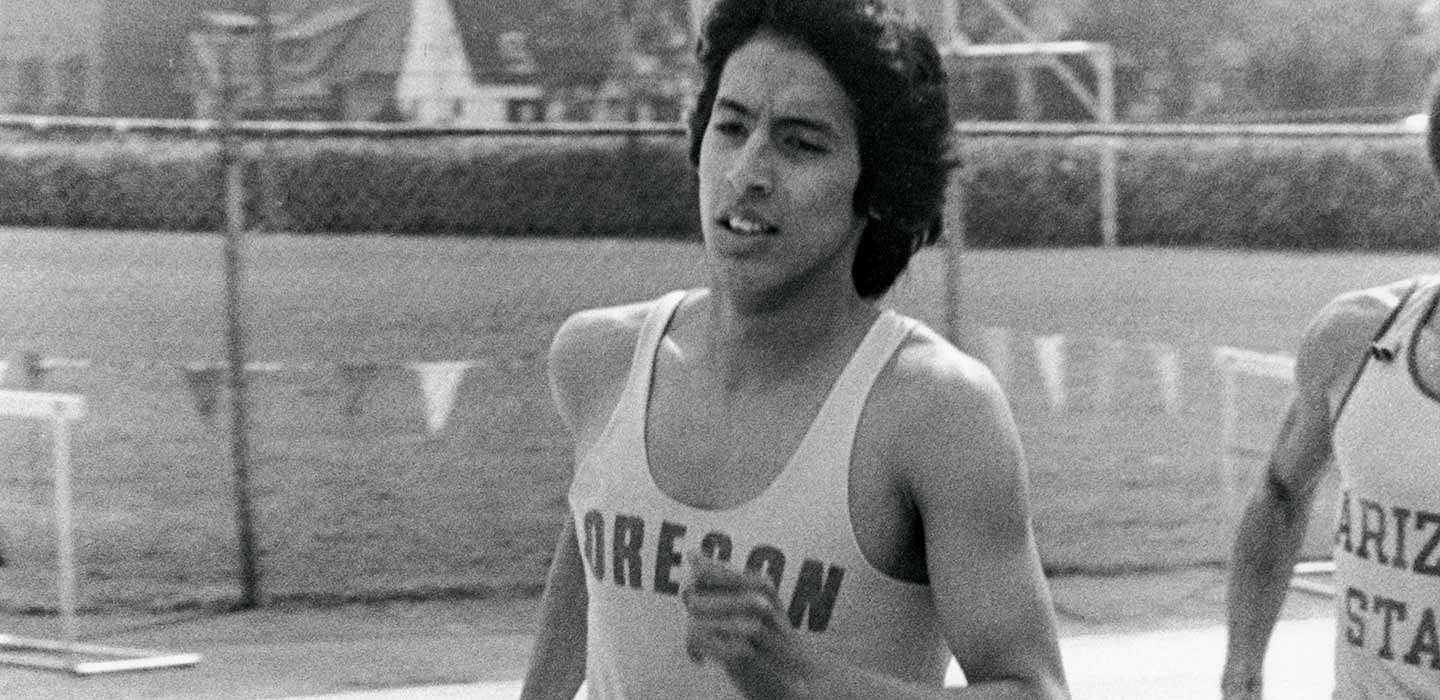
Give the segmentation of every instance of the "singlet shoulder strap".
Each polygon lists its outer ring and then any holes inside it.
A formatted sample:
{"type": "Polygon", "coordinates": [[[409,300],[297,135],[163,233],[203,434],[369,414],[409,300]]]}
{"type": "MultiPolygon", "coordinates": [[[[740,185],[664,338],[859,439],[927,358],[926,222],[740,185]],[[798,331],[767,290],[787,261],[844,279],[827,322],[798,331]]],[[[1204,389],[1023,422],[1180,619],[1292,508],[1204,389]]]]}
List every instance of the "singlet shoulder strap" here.
{"type": "MultiPolygon", "coordinates": [[[[867,338],[858,349],[853,361],[847,369],[854,372],[846,378],[856,387],[866,394],[899,347],[912,331],[916,322],[889,309],[882,312],[867,338]]],[[[862,404],[865,397],[861,397],[862,404]]]]}
{"type": "Polygon", "coordinates": [[[817,416],[815,426],[820,434],[814,436],[822,442],[838,440],[847,445],[875,382],[899,347],[914,329],[916,322],[887,308],[876,320],[832,387],[817,416]],[[826,436],[825,431],[835,431],[826,436]]]}
{"type": "Polygon", "coordinates": [[[1401,296],[1397,304],[1376,332],[1369,349],[1370,356],[1374,359],[1388,362],[1394,360],[1407,335],[1406,331],[1411,321],[1425,311],[1426,303],[1409,303],[1413,301],[1422,301],[1440,285],[1440,276],[1416,277],[1401,296]]]}
{"type": "Polygon", "coordinates": [[[676,290],[663,295],[655,301],[641,328],[633,353],[623,401],[631,400],[636,392],[642,399],[648,392],[651,379],[656,351],[674,313],[689,293],[685,290],[676,290]]]}

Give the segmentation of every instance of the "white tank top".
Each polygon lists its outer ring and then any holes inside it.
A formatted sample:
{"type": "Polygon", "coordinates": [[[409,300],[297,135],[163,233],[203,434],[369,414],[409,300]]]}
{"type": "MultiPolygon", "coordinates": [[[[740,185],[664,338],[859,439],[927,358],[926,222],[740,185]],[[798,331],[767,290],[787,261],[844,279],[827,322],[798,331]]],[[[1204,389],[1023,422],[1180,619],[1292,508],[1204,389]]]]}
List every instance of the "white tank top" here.
{"type": "Polygon", "coordinates": [[[1420,330],[1440,300],[1440,278],[1426,279],[1408,296],[1391,325],[1374,344],[1335,426],[1334,449],[1342,481],[1334,549],[1337,589],[1336,685],[1335,699],[1440,698],[1440,528],[1440,395],[1420,383],[1414,371],[1413,349],[1420,330]]]}
{"type": "Polygon", "coordinates": [[[863,667],[906,680],[941,686],[950,656],[939,633],[929,587],[897,580],[874,569],[860,551],[849,515],[848,478],[851,449],[859,419],[873,382],[916,323],[887,310],[877,319],[837,380],[789,462],[760,496],[731,508],[715,510],[694,508],[665,495],[652,480],[645,447],[645,418],[656,350],[674,311],[686,294],[682,291],[665,295],[655,305],[640,334],[626,386],[602,435],[581,455],[568,497],[588,578],[587,687],[591,699],[740,698],[718,667],[690,663],[684,648],[685,615],[678,595],[688,571],[683,555],[696,548],[735,565],[761,571],[778,581],[779,598],[793,628],[863,667]]]}

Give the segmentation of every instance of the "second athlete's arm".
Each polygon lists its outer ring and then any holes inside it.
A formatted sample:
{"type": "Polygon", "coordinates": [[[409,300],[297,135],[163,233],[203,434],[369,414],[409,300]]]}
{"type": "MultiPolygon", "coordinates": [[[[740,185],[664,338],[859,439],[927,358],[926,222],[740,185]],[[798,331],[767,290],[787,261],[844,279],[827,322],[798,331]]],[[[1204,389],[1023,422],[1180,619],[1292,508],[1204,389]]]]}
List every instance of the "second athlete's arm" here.
{"type": "Polygon", "coordinates": [[[1262,696],[1263,661],[1273,628],[1281,611],[1306,530],[1317,486],[1332,461],[1332,416],[1362,364],[1374,333],[1395,303],[1391,291],[1369,290],[1340,296],[1325,307],[1310,324],[1296,356],[1295,391],[1261,479],[1245,504],[1232,550],[1230,580],[1227,593],[1227,648],[1221,683],[1225,700],[1259,700],[1262,696]]]}

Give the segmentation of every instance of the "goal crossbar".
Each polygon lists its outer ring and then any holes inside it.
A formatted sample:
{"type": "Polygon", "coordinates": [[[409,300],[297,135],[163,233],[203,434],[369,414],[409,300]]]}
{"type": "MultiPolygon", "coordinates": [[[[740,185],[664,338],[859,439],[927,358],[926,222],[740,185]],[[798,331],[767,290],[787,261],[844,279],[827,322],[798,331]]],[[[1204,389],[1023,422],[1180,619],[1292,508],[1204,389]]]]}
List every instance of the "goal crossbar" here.
{"type": "Polygon", "coordinates": [[[993,44],[964,41],[955,41],[942,48],[942,54],[975,58],[1008,58],[1026,56],[1055,55],[1103,55],[1111,50],[1108,44],[1082,41],[1060,41],[993,44]]]}
{"type": "Polygon", "coordinates": [[[70,444],[70,424],[85,416],[85,399],[79,395],[15,390],[0,390],[0,416],[50,421],[53,470],[54,507],[56,523],[58,616],[60,628],[59,640],[0,634],[0,664],[16,665],[69,672],[76,675],[90,675],[111,672],[190,666],[199,663],[200,655],[191,653],[173,653],[79,642],[76,632],[76,572],[73,532],[73,499],[71,487],[70,444]]]}

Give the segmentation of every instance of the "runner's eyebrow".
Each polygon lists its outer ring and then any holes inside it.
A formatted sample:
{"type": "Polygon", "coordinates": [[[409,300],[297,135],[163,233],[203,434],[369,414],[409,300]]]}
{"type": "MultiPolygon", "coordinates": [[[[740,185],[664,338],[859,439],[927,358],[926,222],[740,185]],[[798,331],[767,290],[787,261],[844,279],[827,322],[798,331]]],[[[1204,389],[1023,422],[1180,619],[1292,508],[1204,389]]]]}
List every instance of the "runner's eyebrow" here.
{"type": "Polygon", "coordinates": [[[719,97],[716,101],[716,106],[737,113],[741,116],[749,117],[754,116],[751,110],[743,104],[733,99],[724,97],[719,97]]]}
{"type": "MultiPolygon", "coordinates": [[[[797,127],[827,135],[833,135],[839,131],[826,120],[797,115],[779,115],[775,120],[779,127],[797,127]]],[[[754,111],[743,104],[731,98],[721,97],[716,99],[716,106],[736,113],[740,116],[750,118],[756,117],[754,111]]]]}

